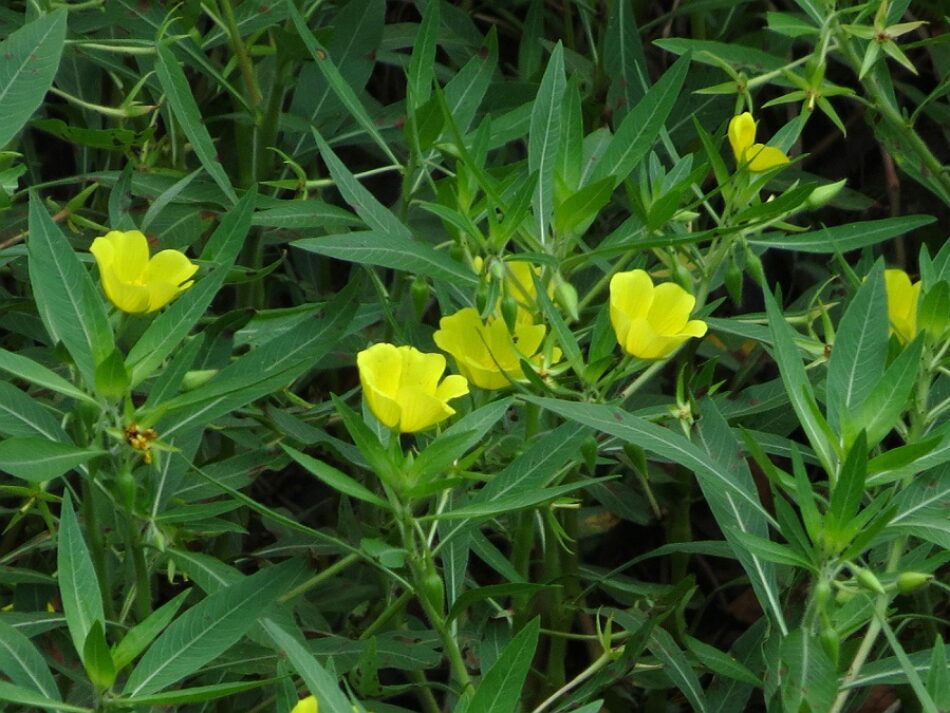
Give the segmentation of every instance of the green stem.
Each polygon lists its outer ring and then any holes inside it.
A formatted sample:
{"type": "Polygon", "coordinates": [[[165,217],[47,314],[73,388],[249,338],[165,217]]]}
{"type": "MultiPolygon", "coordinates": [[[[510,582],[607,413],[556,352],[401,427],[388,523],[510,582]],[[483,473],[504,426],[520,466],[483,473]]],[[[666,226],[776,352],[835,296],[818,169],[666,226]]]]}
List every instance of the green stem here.
{"type": "Polygon", "coordinates": [[[333,564],[305,581],[289,592],[278,599],[279,603],[284,604],[307,592],[335,575],[361,559],[361,555],[354,553],[350,553],[333,564]]]}
{"type": "Polygon", "coordinates": [[[231,0],[220,0],[220,6],[225,24],[230,36],[231,45],[235,52],[243,79],[245,83],[251,105],[256,109],[262,101],[262,96],[257,82],[253,64],[242,39],[237,24],[231,0]]]}
{"type": "Polygon", "coordinates": [[[136,619],[141,622],[152,613],[151,589],[150,575],[144,553],[144,548],[141,537],[141,533],[133,516],[129,514],[127,519],[128,547],[132,558],[135,580],[135,594],[134,603],[136,619]]]}
{"type": "Polygon", "coordinates": [[[115,615],[114,605],[111,593],[111,588],[107,574],[105,559],[105,547],[99,522],[97,509],[94,500],[90,479],[94,477],[92,469],[88,477],[83,477],[81,485],[83,513],[90,542],[90,551],[93,565],[103,600],[105,619],[113,619],[115,615]]]}
{"type": "MultiPolygon", "coordinates": [[[[904,118],[898,109],[889,102],[885,92],[873,71],[868,71],[860,81],[871,100],[874,107],[886,123],[890,124],[892,128],[903,134],[909,147],[916,155],[923,167],[940,185],[944,192],[950,195],[950,174],[935,156],[928,145],[904,118]]],[[[856,53],[847,34],[839,23],[835,24],[835,38],[856,74],[860,74],[862,62],[856,53]]]]}

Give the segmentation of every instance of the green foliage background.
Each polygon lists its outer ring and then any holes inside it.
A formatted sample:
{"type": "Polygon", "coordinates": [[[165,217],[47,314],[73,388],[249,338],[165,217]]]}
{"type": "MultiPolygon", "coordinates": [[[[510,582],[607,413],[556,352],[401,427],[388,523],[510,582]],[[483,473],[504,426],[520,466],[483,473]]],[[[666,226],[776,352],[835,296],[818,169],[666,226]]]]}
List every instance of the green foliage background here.
{"type": "Polygon", "coordinates": [[[187,0],[177,4],[131,0],[27,1],[0,6],[0,499],[0,711],[288,711],[309,692],[325,711],[512,713],[516,711],[861,711],[899,699],[906,710],[950,710],[946,643],[950,476],[950,245],[950,49],[944,4],[840,0],[632,2],[580,1],[187,0]],[[354,354],[380,340],[431,351],[438,320],[462,307],[512,309],[505,265],[520,260],[538,267],[534,318],[547,326],[544,368],[524,362],[524,380],[501,392],[473,389],[449,423],[415,436],[392,434],[362,404],[354,354]],[[655,362],[621,355],[609,322],[609,278],[637,267],[690,290],[710,334],[655,362]],[[103,296],[88,245],[109,230],[142,229],[156,248],[183,249],[201,266],[195,285],[157,315],[122,315],[103,296]],[[725,136],[730,118],[748,109],[759,123],[757,138],[790,154],[791,165],[759,174],[736,165],[725,136]],[[889,331],[885,266],[904,269],[922,284],[913,340],[889,331]],[[131,426],[157,432],[147,460],[126,435],[131,426]]]}

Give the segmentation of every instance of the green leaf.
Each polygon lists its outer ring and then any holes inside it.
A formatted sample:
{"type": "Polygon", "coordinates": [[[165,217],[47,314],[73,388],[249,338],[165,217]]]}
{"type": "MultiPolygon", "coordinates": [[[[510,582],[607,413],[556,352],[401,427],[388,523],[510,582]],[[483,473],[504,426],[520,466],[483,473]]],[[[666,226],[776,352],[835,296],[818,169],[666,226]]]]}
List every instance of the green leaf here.
{"type": "Polygon", "coordinates": [[[739,544],[757,557],[769,562],[797,567],[810,571],[815,571],[815,566],[788,546],[733,528],[729,528],[730,535],[736,539],[739,544]]]}
{"type": "Polygon", "coordinates": [[[66,347],[89,386],[94,384],[95,366],[106,358],[114,349],[114,339],[101,298],[88,274],[60,229],[52,220],[36,194],[30,194],[29,225],[30,233],[28,243],[30,280],[40,317],[51,337],[66,347]]]}
{"type": "Polygon", "coordinates": [[[685,655],[672,638],[664,629],[658,627],[653,629],[650,635],[647,646],[652,653],[664,664],[664,672],[688,700],[693,710],[697,713],[706,713],[707,709],[704,693],[697,676],[685,655]]]}
{"type": "Polygon", "coordinates": [[[128,698],[122,697],[116,697],[111,699],[115,704],[133,707],[144,706],[164,708],[225,698],[229,698],[250,690],[274,684],[278,679],[271,678],[251,681],[240,681],[177,689],[161,693],[128,698]]]}
{"type": "Polygon", "coordinates": [[[540,620],[536,616],[508,643],[495,663],[483,677],[474,695],[470,700],[464,713],[514,713],[518,707],[525,681],[536,651],[540,628],[540,620]]]}
{"type": "Polygon", "coordinates": [[[899,662],[909,684],[915,694],[922,711],[926,713],[940,713],[935,703],[929,694],[912,662],[904,650],[888,621],[883,619],[879,619],[883,633],[899,662]]]}
{"type": "Polygon", "coordinates": [[[164,45],[159,45],[156,49],[155,71],[170,106],[171,110],[191,144],[196,155],[204,168],[221,189],[225,196],[233,203],[237,203],[238,199],[225,170],[217,156],[217,151],[213,143],[197,103],[190,89],[188,80],[171,49],[164,45]]]}
{"type": "Polygon", "coordinates": [[[42,655],[25,635],[15,628],[0,620],[0,671],[15,685],[34,690],[49,699],[58,701],[61,695],[42,655]]]}
{"type": "Polygon", "coordinates": [[[0,469],[22,480],[39,483],[52,480],[77,467],[94,457],[107,452],[99,450],[81,449],[71,444],[30,436],[8,438],[0,443],[0,469]]]}
{"type": "Polygon", "coordinates": [[[360,231],[347,234],[297,240],[290,245],[307,251],[359,264],[374,265],[426,276],[456,285],[474,287],[478,282],[477,276],[464,265],[454,260],[446,253],[438,250],[425,242],[374,231],[360,231]]]}
{"type": "Polygon", "coordinates": [[[793,38],[805,35],[818,35],[820,29],[798,16],[782,12],[766,12],[767,27],[772,31],[785,36],[793,38]]]}
{"type": "Polygon", "coordinates": [[[378,130],[372,118],[360,101],[352,87],[340,73],[325,47],[320,44],[307,25],[306,21],[292,2],[287,5],[292,23],[308,51],[314,59],[316,66],[323,75],[332,90],[357,122],[367,133],[392,162],[398,166],[399,162],[378,130]]]}
{"type": "Polygon", "coordinates": [[[440,21],[439,2],[428,2],[423,9],[421,23],[418,28],[409,63],[407,85],[408,111],[415,112],[430,99],[432,84],[435,79],[436,51],[440,21]]]}
{"type": "Polygon", "coordinates": [[[93,624],[87,635],[82,653],[82,658],[84,666],[91,682],[100,689],[109,689],[116,679],[116,667],[111,655],[105,636],[104,629],[101,621],[97,620],[93,624]]]}
{"type": "Polygon", "coordinates": [[[757,237],[750,237],[748,242],[752,245],[819,254],[842,253],[872,245],[888,240],[934,222],[935,218],[929,215],[911,215],[884,219],[858,222],[796,234],[768,234],[757,237]]]}
{"type": "Polygon", "coordinates": [[[676,61],[647,92],[633,110],[626,116],[618,127],[592,177],[591,183],[611,175],[615,180],[615,185],[625,180],[632,170],[648,153],[656,141],[681,91],[691,59],[688,53],[676,61]]]}
{"type": "Polygon", "coordinates": [[[95,386],[97,394],[104,398],[116,400],[120,399],[127,394],[130,383],[130,377],[125,365],[123,355],[118,349],[114,349],[105,359],[96,366],[95,377],[95,386]]]}
{"type": "Polygon", "coordinates": [[[801,711],[803,701],[808,703],[808,709],[814,711],[825,711],[830,710],[837,693],[837,678],[834,666],[828,655],[815,637],[801,629],[796,629],[783,639],[781,645],[781,662],[783,674],[780,685],[780,696],[784,706],[783,711],[801,711]]]}
{"type": "Polygon", "coordinates": [[[42,436],[50,440],[68,443],[70,439],[52,413],[23,391],[8,383],[0,381],[0,434],[8,436],[42,436]]]}
{"type": "Polygon", "coordinates": [[[785,319],[770,290],[764,286],[763,291],[773,343],[773,355],[778,365],[791,404],[811,444],[827,473],[835,473],[837,457],[832,444],[828,442],[824,429],[809,404],[814,402],[814,394],[797,348],[794,343],[795,333],[785,319]]]}
{"type": "Polygon", "coordinates": [[[202,254],[202,259],[218,261],[218,266],[211,274],[204,276],[156,317],[131,349],[125,361],[126,368],[131,372],[131,386],[135,387],[154,372],[179,346],[183,340],[206,313],[212,301],[223,284],[250,228],[256,194],[249,191],[244,195],[236,206],[227,213],[209,240],[202,254]]]}
{"type": "Polygon", "coordinates": [[[283,564],[266,567],[254,574],[215,592],[191,608],[169,626],[146,652],[130,675],[123,690],[124,695],[132,697],[149,694],[162,690],[184,678],[195,673],[241,639],[277,598],[287,590],[300,571],[300,562],[292,560],[283,564]]]}
{"type": "Polygon", "coordinates": [[[738,43],[728,43],[715,41],[680,38],[654,40],[655,45],[666,51],[681,55],[692,52],[694,59],[699,63],[711,65],[720,69],[722,63],[728,64],[736,70],[750,69],[757,74],[766,71],[780,71],[787,64],[782,57],[738,43]]]}
{"type": "Polygon", "coordinates": [[[877,445],[895,426],[907,407],[913,390],[917,382],[924,345],[924,338],[919,334],[894,360],[860,406],[856,414],[851,414],[846,422],[850,431],[866,429],[869,446],[877,445]]]}
{"type": "MultiPolygon", "coordinates": [[[[843,464],[838,478],[833,487],[826,520],[826,537],[833,537],[844,532],[858,511],[865,494],[865,483],[867,471],[867,458],[868,446],[865,432],[861,431],[851,447],[843,464]]],[[[842,546],[848,544],[843,541],[842,546]]]]}
{"type": "Polygon", "coordinates": [[[386,501],[349,476],[335,468],[323,462],[284,444],[280,444],[284,451],[308,472],[332,488],[346,495],[387,510],[391,509],[390,504],[386,501]]]}
{"type": "Polygon", "coordinates": [[[878,261],[858,290],[845,311],[838,326],[831,355],[828,364],[827,391],[828,417],[832,426],[838,426],[860,407],[883,376],[887,357],[888,341],[887,301],[884,287],[883,262],[878,261]]]}
{"type": "Polygon", "coordinates": [[[129,630],[118,644],[113,647],[111,655],[116,669],[121,670],[131,663],[160,633],[166,629],[173,619],[181,606],[191,593],[191,588],[182,592],[153,612],[145,619],[129,630]]]}
{"type": "Polygon", "coordinates": [[[559,41],[553,49],[532,107],[528,141],[528,171],[538,175],[537,183],[532,199],[532,205],[537,225],[537,235],[542,244],[546,243],[553,206],[554,173],[560,140],[561,106],[566,86],[564,71],[563,46],[559,41]]]}
{"type": "Polygon", "coordinates": [[[648,67],[634,13],[631,4],[625,0],[610,0],[606,27],[604,33],[604,45],[602,57],[602,66],[604,74],[611,82],[607,97],[607,106],[611,108],[617,120],[622,120],[632,107],[636,105],[643,95],[643,82],[648,80],[648,67]]]}
{"type": "Polygon", "coordinates": [[[684,641],[689,651],[707,668],[718,675],[757,687],[762,685],[762,680],[744,665],[726,653],[686,634],[684,641]]]}
{"type": "Polygon", "coordinates": [[[202,386],[167,401],[141,417],[140,424],[154,423],[158,418],[165,418],[170,425],[161,428],[163,437],[167,438],[173,433],[189,427],[197,427],[285,386],[297,378],[334,347],[346,328],[350,326],[350,312],[358,281],[354,279],[326,305],[324,319],[310,321],[299,328],[287,331],[232,362],[202,386]]]}
{"type": "Polygon", "coordinates": [[[274,622],[268,620],[263,623],[264,628],[282,653],[304,681],[311,694],[319,700],[321,713],[352,713],[352,704],[342,692],[337,682],[317,661],[306,649],[300,641],[274,622]]]}
{"type": "Polygon", "coordinates": [[[554,212],[554,230],[558,233],[574,235],[580,235],[588,228],[599,212],[611,199],[615,185],[614,179],[608,176],[598,181],[591,183],[572,194],[562,203],[556,206],[554,212]]]}
{"type": "Polygon", "coordinates": [[[57,565],[60,594],[68,629],[77,653],[82,654],[88,633],[95,623],[105,621],[101,594],[90,554],[82,535],[72,505],[71,497],[67,489],[62,504],[57,553],[57,565]]]}
{"type": "Polygon", "coordinates": [[[29,706],[33,709],[45,709],[54,713],[95,713],[92,709],[61,702],[57,699],[51,699],[26,688],[0,680],[0,701],[29,706]]]}
{"type": "Polygon", "coordinates": [[[938,633],[934,643],[930,665],[930,670],[927,676],[927,689],[937,706],[943,709],[950,709],[950,667],[947,662],[946,649],[942,637],[938,633]]]}
{"type": "Polygon", "coordinates": [[[498,41],[496,28],[492,26],[483,45],[487,52],[478,52],[447,82],[444,88],[445,105],[448,107],[458,131],[462,134],[468,130],[489,87],[498,61],[498,41]]]}
{"type": "Polygon", "coordinates": [[[770,524],[777,524],[754,495],[734,481],[730,474],[724,473],[718,464],[710,461],[707,454],[675,432],[644,420],[625,411],[617,406],[564,401],[525,395],[523,399],[537,404],[563,417],[580,423],[638,446],[690,469],[700,478],[709,479],[710,487],[719,487],[730,493],[738,501],[746,503],[770,524]]]}
{"type": "Polygon", "coordinates": [[[4,349],[0,349],[0,369],[16,377],[69,397],[98,406],[98,402],[86,393],[51,370],[29,358],[4,349]]]}
{"type": "Polygon", "coordinates": [[[7,145],[27,122],[42,102],[56,75],[65,41],[67,25],[67,14],[64,8],[39,17],[10,33],[0,44],[0,147],[7,145]]]}

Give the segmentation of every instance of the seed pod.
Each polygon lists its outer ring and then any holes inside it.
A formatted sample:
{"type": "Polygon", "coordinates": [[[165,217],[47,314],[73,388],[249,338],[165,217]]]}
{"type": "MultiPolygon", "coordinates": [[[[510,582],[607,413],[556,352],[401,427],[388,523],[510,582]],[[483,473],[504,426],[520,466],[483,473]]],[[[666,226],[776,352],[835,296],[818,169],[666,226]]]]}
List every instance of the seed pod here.
{"type": "Polygon", "coordinates": [[[444,584],[442,578],[438,573],[433,565],[430,562],[426,573],[423,577],[421,584],[421,590],[420,594],[424,597],[427,603],[441,615],[444,611],[444,584]]]}
{"type": "Polygon", "coordinates": [[[428,303],[430,291],[429,285],[426,279],[420,275],[417,275],[412,282],[410,290],[412,302],[417,318],[421,319],[426,309],[428,303]]]}
{"type": "Polygon", "coordinates": [[[741,304],[742,299],[743,279],[743,273],[734,259],[729,261],[725,273],[724,280],[726,287],[731,299],[737,306],[741,304]]]}
{"type": "Polygon", "coordinates": [[[925,573],[912,571],[907,571],[899,574],[896,580],[898,591],[903,594],[911,593],[927,585],[933,579],[933,575],[925,573]]]}
{"type": "Polygon", "coordinates": [[[824,649],[828,654],[836,667],[839,659],[840,645],[840,636],[836,630],[832,627],[824,627],[820,634],[820,640],[824,649]]]}
{"type": "Polygon", "coordinates": [[[134,509],[136,490],[136,484],[130,468],[125,467],[116,474],[114,481],[114,492],[116,499],[126,510],[131,511],[134,509]]]}
{"type": "Polygon", "coordinates": [[[475,300],[476,308],[480,314],[486,314],[488,307],[488,303],[490,292],[490,286],[487,281],[481,280],[475,290],[475,300]]]}
{"type": "Polygon", "coordinates": [[[823,579],[817,582],[814,586],[814,592],[815,602],[819,611],[824,611],[828,604],[831,600],[832,592],[831,584],[827,580],[823,579]]]}
{"type": "Polygon", "coordinates": [[[761,260],[747,245],[746,248],[746,268],[749,275],[757,284],[761,286],[765,284],[765,275],[761,260]]]}
{"type": "Polygon", "coordinates": [[[501,302],[501,310],[503,318],[509,330],[513,332],[517,321],[518,311],[519,307],[516,299],[507,293],[501,302]]]}

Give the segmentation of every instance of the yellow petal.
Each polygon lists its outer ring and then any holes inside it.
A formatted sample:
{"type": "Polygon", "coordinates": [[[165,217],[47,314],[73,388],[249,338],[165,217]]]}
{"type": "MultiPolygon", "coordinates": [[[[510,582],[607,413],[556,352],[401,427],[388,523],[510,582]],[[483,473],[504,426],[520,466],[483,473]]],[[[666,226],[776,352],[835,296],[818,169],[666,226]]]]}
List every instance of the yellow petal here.
{"type": "Polygon", "coordinates": [[[754,172],[763,172],[779,166],[787,164],[790,160],[786,154],[777,148],[760,144],[754,144],[747,149],[745,153],[745,158],[748,170],[754,172]]]}
{"type": "Polygon", "coordinates": [[[318,703],[315,697],[311,695],[300,700],[289,713],[319,713],[319,708],[318,703]]]}
{"type": "Polygon", "coordinates": [[[506,287],[508,292],[521,306],[530,311],[534,311],[537,297],[537,293],[532,275],[541,276],[541,270],[524,261],[505,262],[507,268],[506,281],[506,287]]]}
{"type": "Polygon", "coordinates": [[[755,139],[756,125],[751,113],[745,112],[741,114],[733,117],[730,121],[728,128],[728,136],[736,161],[741,163],[746,149],[754,144],[755,139]]]}
{"type": "Polygon", "coordinates": [[[379,421],[391,428],[397,427],[400,420],[400,408],[397,402],[403,365],[403,358],[396,346],[386,343],[378,343],[362,351],[357,354],[357,365],[365,398],[370,409],[379,421]]]}
{"type": "Polygon", "coordinates": [[[631,327],[624,348],[626,352],[638,358],[651,360],[663,358],[670,355],[678,347],[689,338],[689,335],[681,334],[669,336],[657,334],[650,323],[645,319],[637,318],[631,321],[631,327]]]}
{"type": "Polygon", "coordinates": [[[676,283],[668,282],[656,286],[653,293],[653,300],[647,318],[655,332],[660,335],[668,336],[678,334],[687,322],[695,304],[695,298],[676,283]]]}
{"type": "Polygon", "coordinates": [[[448,375],[437,388],[435,396],[439,399],[446,402],[453,399],[460,397],[469,393],[469,388],[467,380],[463,377],[458,375],[448,375]]]}
{"type": "Polygon", "coordinates": [[[888,308],[888,317],[893,331],[902,343],[907,343],[915,337],[917,332],[917,307],[921,286],[920,282],[912,284],[910,277],[905,271],[898,269],[886,269],[885,274],[885,285],[888,308]]]}
{"type": "Polygon", "coordinates": [[[400,388],[411,388],[418,389],[424,393],[434,395],[439,381],[446,368],[446,361],[443,355],[435,353],[424,353],[412,347],[404,346],[398,348],[403,362],[403,366],[400,383],[400,388]]]}
{"type": "Polygon", "coordinates": [[[400,390],[398,398],[401,414],[399,425],[399,430],[404,433],[412,433],[428,429],[454,414],[455,410],[434,395],[412,387],[405,387],[400,390]]]}
{"type": "Polygon", "coordinates": [[[137,230],[130,231],[109,231],[104,238],[113,246],[113,268],[118,279],[124,282],[142,282],[149,260],[149,250],[147,238],[143,233],[137,230]]]}
{"type": "Polygon", "coordinates": [[[152,257],[148,264],[145,275],[144,280],[149,290],[149,302],[148,311],[153,312],[166,305],[183,291],[193,284],[191,278],[198,269],[182,252],[175,250],[164,250],[152,257]]]}
{"type": "Polygon", "coordinates": [[[638,318],[645,319],[653,300],[653,285],[650,277],[644,270],[637,270],[618,273],[613,276],[610,283],[610,317],[618,342],[622,345],[626,344],[632,320],[638,318]]]}

